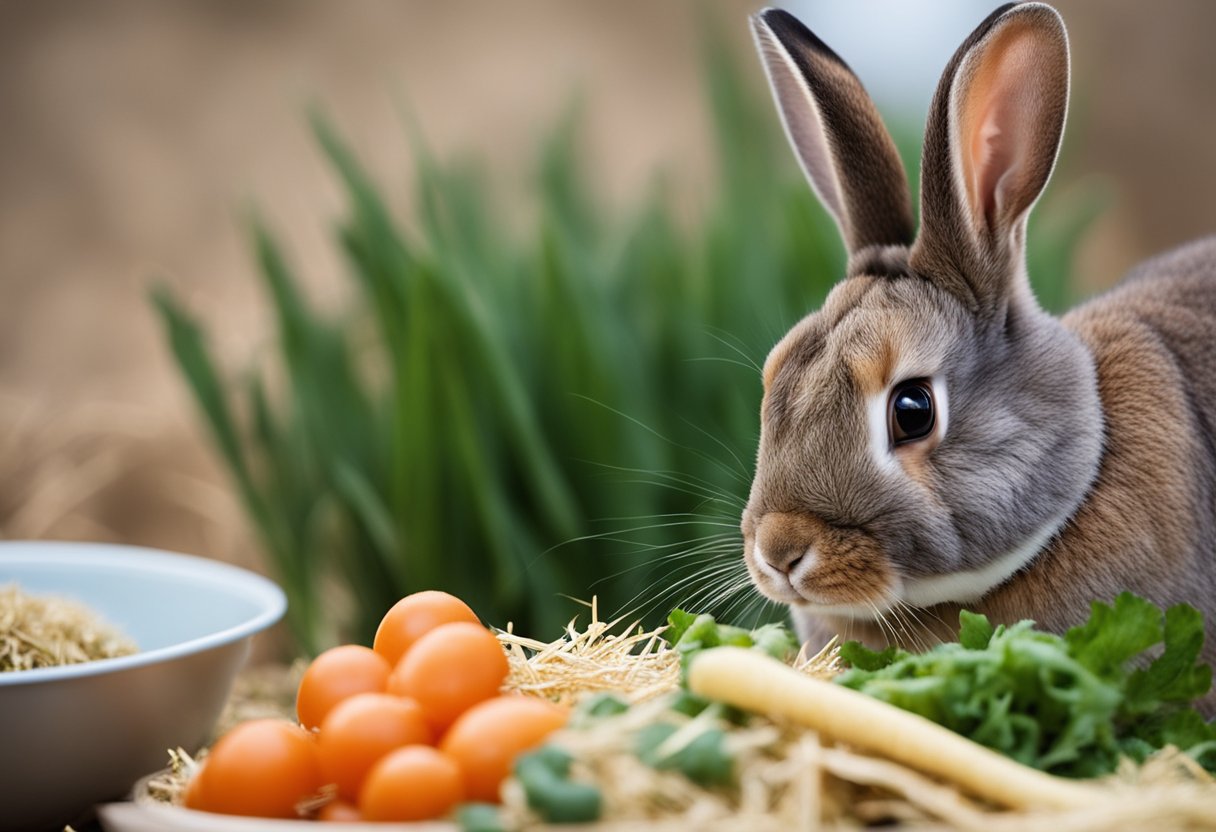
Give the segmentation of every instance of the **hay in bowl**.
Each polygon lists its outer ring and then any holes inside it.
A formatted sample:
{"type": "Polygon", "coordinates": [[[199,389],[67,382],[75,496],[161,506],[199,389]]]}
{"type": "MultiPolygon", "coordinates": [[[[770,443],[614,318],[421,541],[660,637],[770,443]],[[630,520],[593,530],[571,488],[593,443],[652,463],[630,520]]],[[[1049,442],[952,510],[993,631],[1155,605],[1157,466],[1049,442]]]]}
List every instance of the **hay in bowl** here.
{"type": "Polygon", "coordinates": [[[206,741],[228,695],[235,674],[247,656],[252,636],[280,619],[287,605],[282,591],[270,581],[239,568],[209,560],[134,547],[94,544],[39,542],[0,542],[0,585],[16,584],[30,596],[57,596],[84,605],[133,641],[139,652],[79,663],[0,672],[0,803],[5,831],[52,829],[88,816],[97,802],[123,797],[139,778],[162,767],[168,747],[198,748],[206,741]]]}
{"type": "Polygon", "coordinates": [[[139,650],[130,639],[84,605],[64,598],[28,594],[15,584],[0,587],[0,673],[21,671],[80,663],[135,654],[139,650]]]}

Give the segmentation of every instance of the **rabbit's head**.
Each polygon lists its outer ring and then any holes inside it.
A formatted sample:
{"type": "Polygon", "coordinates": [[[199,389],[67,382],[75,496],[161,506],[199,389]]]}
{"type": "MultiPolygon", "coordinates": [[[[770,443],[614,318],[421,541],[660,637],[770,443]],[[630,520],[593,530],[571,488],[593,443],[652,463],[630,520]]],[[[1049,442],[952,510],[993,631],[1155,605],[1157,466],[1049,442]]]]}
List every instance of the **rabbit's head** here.
{"type": "Polygon", "coordinates": [[[1025,270],[1025,219],[1049,178],[1061,139],[1068,97],[1068,47],[1063,22],[1051,7],[1033,3],[1000,7],[977,28],[948,64],[931,107],[923,149],[921,227],[915,238],[907,181],[895,147],[862,85],[839,57],[787,12],[769,9],[753,18],[754,33],[788,137],[814,190],[839,226],[849,251],[847,273],[819,310],[803,319],[773,348],[765,363],[760,445],[756,473],[742,522],[746,563],[759,590],[803,613],[874,618],[898,603],[919,607],[976,600],[1023,568],[1068,519],[1097,475],[1103,428],[1092,359],[1078,340],[1034,302],[1025,270]]]}

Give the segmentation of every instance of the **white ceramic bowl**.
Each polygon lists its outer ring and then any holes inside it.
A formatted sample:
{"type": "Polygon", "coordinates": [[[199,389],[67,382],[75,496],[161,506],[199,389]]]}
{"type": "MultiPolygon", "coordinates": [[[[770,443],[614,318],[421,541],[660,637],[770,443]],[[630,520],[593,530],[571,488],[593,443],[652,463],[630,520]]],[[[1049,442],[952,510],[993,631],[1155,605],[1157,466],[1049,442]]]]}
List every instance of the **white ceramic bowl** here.
{"type": "Polygon", "coordinates": [[[273,582],[245,570],[211,560],[128,546],[48,542],[0,542],[0,585],[14,582],[30,594],[54,594],[83,602],[136,641],[139,654],[76,665],[0,674],[0,832],[60,829],[90,814],[95,803],[123,797],[140,777],[164,767],[168,749],[180,746],[192,752],[205,742],[227,698],[236,673],[248,655],[252,636],[276,622],[286,609],[286,597],[273,582]]]}

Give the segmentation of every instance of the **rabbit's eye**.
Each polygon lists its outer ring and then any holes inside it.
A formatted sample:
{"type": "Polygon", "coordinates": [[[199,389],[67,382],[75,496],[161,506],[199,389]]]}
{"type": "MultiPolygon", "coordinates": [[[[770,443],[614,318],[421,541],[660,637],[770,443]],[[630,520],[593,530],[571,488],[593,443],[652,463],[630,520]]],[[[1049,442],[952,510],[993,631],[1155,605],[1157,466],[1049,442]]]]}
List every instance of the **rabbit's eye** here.
{"type": "Polygon", "coordinates": [[[889,408],[889,429],[891,441],[896,445],[923,438],[932,432],[935,424],[934,400],[930,384],[927,379],[917,379],[900,384],[891,393],[889,408]]]}

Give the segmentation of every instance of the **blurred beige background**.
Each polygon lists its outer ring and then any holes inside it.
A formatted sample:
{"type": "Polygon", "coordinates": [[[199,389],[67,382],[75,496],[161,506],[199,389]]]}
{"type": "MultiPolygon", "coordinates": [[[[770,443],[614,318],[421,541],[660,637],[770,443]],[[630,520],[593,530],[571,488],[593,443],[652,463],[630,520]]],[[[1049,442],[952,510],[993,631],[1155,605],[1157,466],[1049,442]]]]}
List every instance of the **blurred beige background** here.
{"type": "MultiPolygon", "coordinates": [[[[342,210],[335,181],[312,140],[303,111],[321,103],[380,181],[401,197],[412,179],[401,105],[407,101],[437,153],[470,152],[486,158],[508,186],[523,180],[536,143],[577,91],[585,96],[587,151],[594,177],[618,205],[637,194],[657,168],[664,167],[692,204],[707,189],[711,155],[698,71],[698,5],[690,0],[600,2],[289,2],[116,0],[0,2],[0,537],[111,538],[255,563],[241,517],[172,366],[147,302],[148,287],[160,279],[173,284],[209,324],[226,364],[236,371],[257,355],[269,336],[241,223],[242,211],[255,204],[276,229],[319,300],[340,304],[344,285],[330,229],[342,210]]],[[[1108,285],[1137,258],[1216,229],[1216,49],[1216,4],[1205,1],[1060,0],[1073,39],[1075,94],[1069,146],[1053,189],[1102,178],[1114,202],[1083,250],[1078,278],[1087,288],[1108,285]]],[[[719,1],[713,7],[743,50],[750,50],[744,19],[759,3],[719,1]]],[[[995,3],[954,2],[949,25],[969,30],[995,3]]],[[[884,15],[863,11],[824,19],[824,26],[879,26],[884,15]]],[[[812,22],[829,0],[792,4],[812,22]]],[[[894,35],[914,46],[915,26],[894,35]]],[[[889,70],[899,73],[899,49],[891,49],[889,70]]],[[[925,32],[947,22],[925,16],[925,32]]]]}

